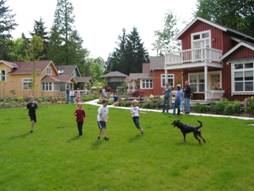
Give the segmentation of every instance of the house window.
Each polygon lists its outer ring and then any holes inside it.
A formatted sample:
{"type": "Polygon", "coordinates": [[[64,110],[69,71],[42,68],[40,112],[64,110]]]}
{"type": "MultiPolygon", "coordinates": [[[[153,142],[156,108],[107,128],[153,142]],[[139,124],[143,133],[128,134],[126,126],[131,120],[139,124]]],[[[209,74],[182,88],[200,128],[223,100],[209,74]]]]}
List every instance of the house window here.
{"type": "Polygon", "coordinates": [[[51,67],[47,67],[47,75],[50,76],[52,75],[52,71],[51,67]]]}
{"type": "Polygon", "coordinates": [[[5,70],[0,70],[0,81],[6,81],[6,76],[7,78],[6,71],[5,70]]]}
{"type": "Polygon", "coordinates": [[[142,80],[141,79],[140,84],[141,89],[152,89],[153,87],[153,81],[149,79],[144,79],[146,80],[142,80]]]}
{"type": "MultiPolygon", "coordinates": [[[[167,84],[171,87],[175,86],[174,85],[174,74],[167,74],[167,84]]],[[[166,83],[166,75],[165,74],[161,74],[161,87],[165,87],[166,83]]]]}
{"type": "Polygon", "coordinates": [[[42,90],[45,91],[53,91],[53,83],[51,82],[44,82],[42,85],[42,90]]]}
{"type": "Polygon", "coordinates": [[[233,88],[235,92],[253,92],[254,90],[254,63],[250,62],[246,63],[240,63],[234,64],[232,65],[233,69],[232,78],[233,84],[233,88]]]}
{"type": "Polygon", "coordinates": [[[31,90],[32,88],[32,79],[30,78],[26,78],[28,79],[23,79],[23,90],[31,90]]]}
{"type": "Polygon", "coordinates": [[[190,85],[192,89],[193,92],[199,93],[203,93],[204,91],[204,74],[202,73],[197,73],[195,74],[189,74],[189,79],[190,85]]]}

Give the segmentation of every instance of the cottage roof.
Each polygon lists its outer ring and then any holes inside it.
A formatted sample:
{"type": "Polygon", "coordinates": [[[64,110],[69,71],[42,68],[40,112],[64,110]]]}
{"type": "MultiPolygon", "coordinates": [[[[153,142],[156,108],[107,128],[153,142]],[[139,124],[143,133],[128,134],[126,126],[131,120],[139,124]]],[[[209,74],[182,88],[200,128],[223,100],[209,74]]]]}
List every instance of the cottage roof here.
{"type": "MultiPolygon", "coordinates": [[[[77,67],[76,65],[57,65],[58,72],[59,71],[62,71],[62,73],[60,72],[60,74],[71,75],[72,75],[73,71],[78,68],[77,67]]],[[[80,74],[79,70],[78,71],[80,74]]]]}
{"type": "Polygon", "coordinates": [[[61,83],[59,82],[71,83],[72,80],[76,81],[72,76],[68,75],[61,75],[57,76],[46,76],[41,80],[44,82],[57,82],[61,83]]]}
{"type": "Polygon", "coordinates": [[[118,71],[113,71],[111,72],[110,72],[102,76],[104,78],[110,78],[114,77],[119,78],[125,78],[128,76],[118,71]]]}
{"type": "MultiPolygon", "coordinates": [[[[15,61],[11,63],[15,64],[14,71],[10,74],[32,74],[33,72],[40,73],[51,63],[54,63],[51,61],[47,60],[44,60],[40,61],[35,61],[21,62],[17,62],[15,61]]],[[[53,65],[55,68],[54,64],[53,65]]]]}
{"type": "Polygon", "coordinates": [[[149,56],[150,62],[150,70],[164,70],[165,66],[165,57],[163,56],[151,56],[150,58],[149,56]]]}
{"type": "Polygon", "coordinates": [[[150,74],[146,73],[130,73],[128,77],[128,80],[132,80],[145,79],[151,79],[152,77],[151,78],[150,74]]]}

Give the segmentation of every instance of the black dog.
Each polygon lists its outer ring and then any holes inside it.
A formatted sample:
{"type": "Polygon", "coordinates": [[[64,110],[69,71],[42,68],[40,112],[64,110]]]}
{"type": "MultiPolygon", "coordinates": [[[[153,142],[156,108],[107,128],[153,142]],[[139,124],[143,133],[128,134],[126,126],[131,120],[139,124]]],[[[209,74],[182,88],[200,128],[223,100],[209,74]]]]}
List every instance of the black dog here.
{"type": "Polygon", "coordinates": [[[205,139],[201,136],[201,132],[200,129],[202,126],[202,122],[200,121],[198,121],[200,125],[196,127],[194,127],[184,124],[178,120],[174,120],[172,123],[173,127],[176,127],[180,129],[184,137],[184,143],[185,141],[186,134],[193,132],[194,137],[199,141],[200,144],[201,142],[200,138],[202,139],[204,143],[206,143],[205,139]]]}

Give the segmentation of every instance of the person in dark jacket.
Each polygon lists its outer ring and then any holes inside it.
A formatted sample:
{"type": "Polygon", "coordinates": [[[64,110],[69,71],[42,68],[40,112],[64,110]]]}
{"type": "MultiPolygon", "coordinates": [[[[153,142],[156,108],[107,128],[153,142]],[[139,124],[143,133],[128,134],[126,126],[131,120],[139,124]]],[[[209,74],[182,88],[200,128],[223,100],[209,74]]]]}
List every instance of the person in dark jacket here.
{"type": "Polygon", "coordinates": [[[164,92],[164,96],[163,109],[163,113],[166,111],[168,114],[169,106],[169,102],[171,91],[171,90],[168,84],[167,84],[164,92]]]}
{"type": "Polygon", "coordinates": [[[32,101],[28,103],[26,108],[28,109],[28,114],[30,118],[32,126],[31,124],[31,128],[30,133],[33,133],[34,132],[34,128],[36,121],[37,123],[36,111],[38,107],[38,106],[35,100],[32,98],[32,101]]]}
{"type": "Polygon", "coordinates": [[[192,91],[191,93],[191,88],[188,81],[185,81],[184,96],[184,104],[185,114],[189,114],[190,112],[190,101],[191,95],[192,91]]]}

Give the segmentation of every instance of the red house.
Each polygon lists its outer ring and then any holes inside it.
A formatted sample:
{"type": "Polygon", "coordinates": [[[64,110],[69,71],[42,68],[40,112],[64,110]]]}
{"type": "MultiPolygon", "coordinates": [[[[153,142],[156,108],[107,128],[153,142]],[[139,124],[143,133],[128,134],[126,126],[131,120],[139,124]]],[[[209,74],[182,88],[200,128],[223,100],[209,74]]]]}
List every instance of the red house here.
{"type": "Polygon", "coordinates": [[[165,56],[155,57],[150,57],[150,64],[143,64],[143,73],[130,74],[128,78],[128,91],[132,92],[138,89],[145,95],[158,95],[162,94],[166,80],[170,86],[175,87],[177,83],[183,85],[184,81],[188,80],[194,93],[192,98],[206,100],[219,99],[223,97],[230,99],[237,99],[241,100],[248,96],[254,95],[254,37],[249,36],[240,32],[217,24],[201,18],[197,17],[190,23],[178,34],[177,39],[181,41],[182,49],[179,53],[170,53],[165,56]]]}

